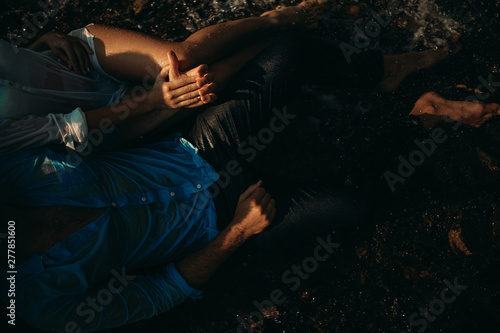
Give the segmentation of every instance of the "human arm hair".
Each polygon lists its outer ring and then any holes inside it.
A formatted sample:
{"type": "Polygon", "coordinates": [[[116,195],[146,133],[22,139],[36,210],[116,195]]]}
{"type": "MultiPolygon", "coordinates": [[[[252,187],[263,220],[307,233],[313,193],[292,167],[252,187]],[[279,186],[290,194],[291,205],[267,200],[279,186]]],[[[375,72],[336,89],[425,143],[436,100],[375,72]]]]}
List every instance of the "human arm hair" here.
{"type": "Polygon", "coordinates": [[[262,186],[262,181],[251,186],[240,196],[234,219],[227,227],[204,248],[197,252],[183,259],[177,263],[176,267],[187,283],[195,288],[201,288],[208,280],[227,259],[237,249],[252,236],[262,232],[273,220],[276,213],[275,202],[262,186]]]}

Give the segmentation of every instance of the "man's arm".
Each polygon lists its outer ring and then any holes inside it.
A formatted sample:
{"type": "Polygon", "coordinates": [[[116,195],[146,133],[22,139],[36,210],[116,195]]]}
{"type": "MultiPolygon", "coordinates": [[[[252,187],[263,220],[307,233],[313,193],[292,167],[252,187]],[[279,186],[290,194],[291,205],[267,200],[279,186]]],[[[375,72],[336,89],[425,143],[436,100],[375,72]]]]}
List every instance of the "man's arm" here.
{"type": "Polygon", "coordinates": [[[89,332],[121,326],[151,317],[167,311],[190,298],[197,299],[202,298],[202,292],[193,288],[187,284],[172,263],[166,266],[161,273],[150,275],[132,275],[123,268],[110,269],[109,277],[81,293],[76,289],[49,289],[45,281],[63,280],[59,276],[49,270],[42,279],[24,281],[19,287],[25,289],[24,297],[16,300],[16,305],[18,315],[29,324],[35,327],[46,331],[80,333],[89,332]],[[48,294],[41,292],[46,290],[48,294]]]}
{"type": "Polygon", "coordinates": [[[253,235],[260,233],[273,221],[276,213],[275,202],[265,190],[261,186],[263,181],[260,181],[251,186],[240,196],[234,219],[226,228],[203,249],[184,259],[177,263],[176,267],[179,272],[184,278],[188,284],[196,288],[202,287],[228,257],[232,253],[247,240],[253,235]]]}
{"type": "MultiPolygon", "coordinates": [[[[30,324],[40,329],[79,333],[120,326],[156,315],[166,311],[190,298],[197,299],[203,294],[196,288],[201,287],[227,258],[234,251],[250,237],[261,232],[272,222],[276,213],[275,202],[261,186],[262,180],[247,189],[240,197],[234,220],[215,238],[203,249],[177,263],[167,265],[161,273],[153,275],[130,275],[122,269],[112,269],[108,279],[81,294],[70,296],[57,296],[57,290],[52,290],[52,299],[46,299],[44,295],[39,293],[22,300],[27,304],[17,307],[21,317],[30,324]],[[43,299],[45,304],[41,306],[38,297],[43,299]]],[[[22,288],[37,290],[44,281],[32,282],[26,281],[22,288]]],[[[45,279],[49,281],[55,279],[49,270],[45,279]]],[[[25,295],[32,295],[27,289],[25,295]]]]}

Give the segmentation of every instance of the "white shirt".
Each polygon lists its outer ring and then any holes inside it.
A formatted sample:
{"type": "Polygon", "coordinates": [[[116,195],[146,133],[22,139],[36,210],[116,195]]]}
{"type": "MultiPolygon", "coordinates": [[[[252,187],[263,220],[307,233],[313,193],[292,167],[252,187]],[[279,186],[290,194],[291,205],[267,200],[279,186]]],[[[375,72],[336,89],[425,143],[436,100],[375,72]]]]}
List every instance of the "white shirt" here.
{"type": "Polygon", "coordinates": [[[93,42],[93,37],[85,27],[71,32],[70,35],[78,37],[87,42],[94,52],[90,57],[90,72],[87,76],[79,75],[68,69],[66,65],[50,51],[40,53],[25,49],[16,47],[5,41],[0,41],[0,155],[30,147],[37,147],[52,143],[62,143],[72,149],[83,150],[87,143],[88,128],[83,112],[115,104],[120,101],[127,88],[128,84],[113,77],[104,72],[98,63],[93,42]]]}
{"type": "Polygon", "coordinates": [[[50,143],[63,143],[68,147],[74,150],[81,151],[86,147],[88,129],[85,116],[79,107],[69,114],[49,114],[45,116],[29,116],[18,119],[0,119],[0,155],[30,147],[40,147],[50,143]]]}

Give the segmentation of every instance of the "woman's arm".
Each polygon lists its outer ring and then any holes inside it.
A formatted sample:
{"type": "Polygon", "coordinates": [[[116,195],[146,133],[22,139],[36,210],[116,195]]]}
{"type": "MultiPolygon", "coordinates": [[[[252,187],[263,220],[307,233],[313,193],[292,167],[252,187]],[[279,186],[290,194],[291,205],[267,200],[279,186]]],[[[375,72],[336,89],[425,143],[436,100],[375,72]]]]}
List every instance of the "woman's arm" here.
{"type": "Polygon", "coordinates": [[[68,147],[75,150],[79,150],[84,148],[87,141],[87,128],[85,124],[85,117],[81,109],[77,108],[73,112],[66,114],[52,114],[42,117],[30,116],[19,119],[0,119],[0,156],[23,149],[39,147],[53,143],[63,143],[68,147]]]}
{"type": "Polygon", "coordinates": [[[42,117],[31,116],[20,119],[0,119],[0,155],[31,147],[38,147],[53,143],[63,143],[73,150],[79,146],[81,151],[85,147],[89,133],[100,131],[106,134],[117,129],[119,138],[125,141],[132,140],[146,133],[185,108],[194,108],[215,101],[216,97],[214,93],[216,86],[212,81],[212,74],[206,72],[206,66],[202,65],[186,73],[179,72],[177,59],[175,54],[172,52],[167,55],[173,65],[163,69],[157,77],[153,89],[141,95],[114,105],[93,110],[83,113],[79,108],[68,114],[52,114],[42,117]],[[168,74],[170,81],[165,81],[168,74]],[[126,126],[121,127],[126,121],[126,126]]]}
{"type": "Polygon", "coordinates": [[[188,116],[186,109],[191,109],[215,101],[217,97],[213,92],[217,89],[217,85],[213,82],[213,75],[207,72],[205,65],[201,65],[186,73],[181,73],[178,68],[178,60],[174,52],[170,51],[167,56],[171,65],[162,69],[158,75],[153,89],[141,95],[112,106],[87,112],[86,116],[89,130],[102,129],[104,123],[118,125],[117,130],[118,137],[123,141],[130,141],[149,132],[175,115],[177,119],[184,113],[188,116]],[[166,82],[167,75],[170,81],[166,82]]]}

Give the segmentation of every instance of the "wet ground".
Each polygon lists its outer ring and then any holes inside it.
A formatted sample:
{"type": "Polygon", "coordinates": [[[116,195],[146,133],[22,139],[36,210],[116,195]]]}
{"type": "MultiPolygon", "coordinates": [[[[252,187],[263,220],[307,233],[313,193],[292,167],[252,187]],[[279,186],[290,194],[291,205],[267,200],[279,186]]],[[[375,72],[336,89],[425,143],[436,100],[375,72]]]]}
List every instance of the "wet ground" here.
{"type": "MultiPolygon", "coordinates": [[[[198,303],[188,302],[163,315],[107,332],[247,332],[286,332],[495,332],[499,330],[500,292],[499,278],[500,248],[500,123],[496,119],[477,130],[453,123],[437,125],[448,138],[409,176],[391,192],[383,176],[387,170],[396,173],[399,163],[398,156],[408,157],[417,148],[414,139],[428,139],[432,136],[417,122],[405,116],[418,96],[431,89],[451,99],[462,100],[475,94],[469,90],[453,88],[458,84],[474,89],[486,81],[500,83],[500,3],[495,1],[403,0],[391,13],[387,26],[370,32],[373,36],[365,47],[374,48],[390,53],[449,46],[461,50],[435,68],[411,76],[394,94],[346,94],[318,87],[304,87],[301,97],[310,107],[308,117],[320,120],[321,143],[339,152],[324,168],[331,168],[333,177],[348,190],[364,195],[376,204],[365,224],[337,230],[330,240],[339,244],[324,262],[310,260],[318,243],[315,236],[282,251],[258,250],[250,243],[233,256],[207,286],[205,298],[198,303]],[[274,305],[259,313],[254,303],[272,299],[274,305]],[[302,266],[302,273],[289,272],[294,264],[302,266]],[[276,289],[280,291],[279,297],[272,292],[276,289]]],[[[171,40],[179,40],[207,25],[257,14],[272,7],[277,1],[194,1],[190,2],[162,1],[63,1],[55,16],[37,34],[55,29],[66,32],[91,22],[131,29],[171,40]]],[[[374,14],[388,7],[388,1],[338,1],[324,18],[315,34],[353,44],[358,31],[377,21],[374,14]]],[[[31,19],[40,8],[36,1],[17,0],[14,5],[2,3],[0,35],[6,38],[22,34],[23,18],[31,19]]],[[[495,83],[481,88],[493,100],[499,101],[495,83]]]]}

